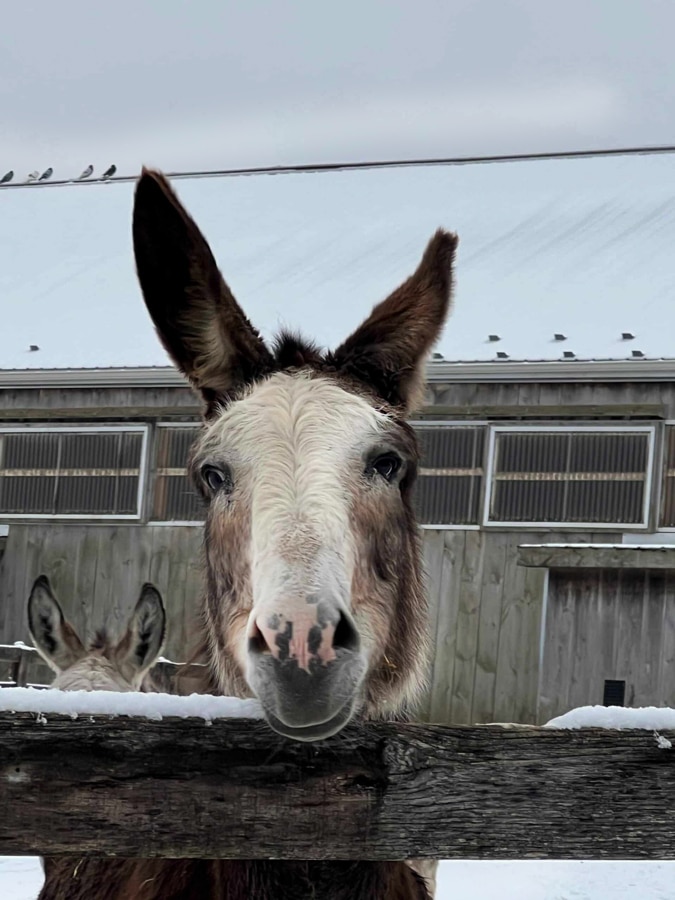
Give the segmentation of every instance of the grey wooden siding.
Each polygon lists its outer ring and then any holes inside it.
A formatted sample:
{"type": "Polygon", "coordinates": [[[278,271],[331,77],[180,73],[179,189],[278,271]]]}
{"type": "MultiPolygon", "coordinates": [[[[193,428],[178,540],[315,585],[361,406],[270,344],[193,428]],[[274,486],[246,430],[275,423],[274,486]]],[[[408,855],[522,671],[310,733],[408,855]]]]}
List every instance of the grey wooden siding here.
{"type": "Polygon", "coordinates": [[[89,524],[75,525],[49,522],[11,525],[0,567],[0,643],[11,643],[18,640],[29,641],[25,609],[31,585],[36,576],[43,573],[49,577],[66,614],[81,635],[91,635],[104,624],[116,629],[121,628],[138,598],[142,583],[152,581],[163,594],[168,614],[168,643],[164,655],[183,662],[191,637],[192,622],[201,584],[201,529],[196,527],[171,527],[123,524],[118,526],[89,524]]]}
{"type": "MultiPolygon", "coordinates": [[[[542,614],[546,572],[545,568],[527,568],[518,565],[518,544],[569,540],[569,534],[545,532],[466,530],[426,530],[424,542],[425,561],[428,577],[431,625],[434,647],[429,688],[421,710],[423,720],[441,723],[538,722],[537,710],[542,614]]],[[[586,541],[611,539],[605,534],[575,533],[575,540],[586,541]]]]}
{"type": "MultiPolygon", "coordinates": [[[[431,624],[434,646],[429,687],[420,711],[421,719],[442,723],[474,723],[494,721],[536,722],[542,613],[546,569],[518,566],[518,544],[565,540],[565,534],[503,530],[428,530],[424,531],[424,556],[428,576],[431,624]]],[[[28,639],[25,615],[26,600],[34,577],[43,572],[49,576],[66,613],[81,634],[90,634],[103,625],[120,629],[135,603],[143,581],[153,581],[163,594],[169,615],[167,657],[183,661],[191,645],[194,617],[201,586],[201,528],[178,526],[43,523],[11,524],[0,568],[0,644],[28,639]]],[[[577,541],[607,540],[608,534],[575,534],[577,541]]]]}
{"type": "Polygon", "coordinates": [[[551,570],[548,594],[539,718],[545,721],[576,706],[602,704],[605,679],[626,681],[625,706],[674,706],[675,700],[675,572],[664,570],[608,569],[588,570],[551,570]]]}
{"type": "Polygon", "coordinates": [[[515,560],[519,536],[478,531],[445,530],[425,533],[425,549],[434,651],[429,690],[422,716],[429,721],[463,723],[503,720],[531,721],[536,697],[536,678],[528,685],[528,673],[536,669],[540,605],[530,595],[542,579],[538,570],[523,570],[516,567],[515,560]],[[528,593],[524,588],[524,580],[529,577],[528,593]]]}

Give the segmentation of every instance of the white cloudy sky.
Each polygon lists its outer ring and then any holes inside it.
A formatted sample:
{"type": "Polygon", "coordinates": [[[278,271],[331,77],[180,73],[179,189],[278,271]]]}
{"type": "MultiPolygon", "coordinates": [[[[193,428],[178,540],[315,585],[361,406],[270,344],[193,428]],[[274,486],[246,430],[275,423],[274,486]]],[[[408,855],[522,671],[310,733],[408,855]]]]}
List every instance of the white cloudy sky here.
{"type": "Polygon", "coordinates": [[[15,169],[17,176],[52,165],[62,178],[77,173],[91,161],[100,169],[115,161],[121,173],[134,173],[144,161],[170,170],[379,158],[556,150],[645,143],[675,143],[675,55],[672,50],[675,10],[672,0],[568,0],[563,4],[525,0],[343,0],[338,5],[306,0],[119,0],[108,4],[71,0],[52,1],[3,3],[0,36],[0,170],[15,169]]]}

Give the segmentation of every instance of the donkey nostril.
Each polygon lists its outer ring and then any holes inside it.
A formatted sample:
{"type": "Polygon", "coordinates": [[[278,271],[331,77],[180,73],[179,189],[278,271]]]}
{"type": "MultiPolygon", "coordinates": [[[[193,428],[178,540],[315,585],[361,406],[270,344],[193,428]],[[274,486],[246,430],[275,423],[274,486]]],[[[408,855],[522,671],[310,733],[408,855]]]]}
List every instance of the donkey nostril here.
{"type": "Polygon", "coordinates": [[[251,654],[258,655],[271,654],[271,649],[258,625],[255,623],[249,635],[248,644],[248,649],[251,654]]]}
{"type": "Polygon", "coordinates": [[[341,613],[333,638],[333,645],[335,649],[345,649],[356,653],[360,647],[360,642],[358,633],[350,618],[343,613],[341,613]]]}

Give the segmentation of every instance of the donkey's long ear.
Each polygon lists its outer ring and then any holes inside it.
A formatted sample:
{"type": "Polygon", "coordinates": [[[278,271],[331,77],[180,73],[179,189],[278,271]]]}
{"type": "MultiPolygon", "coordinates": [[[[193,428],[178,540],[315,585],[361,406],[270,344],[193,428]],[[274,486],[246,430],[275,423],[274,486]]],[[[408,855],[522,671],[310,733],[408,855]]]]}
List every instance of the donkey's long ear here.
{"type": "Polygon", "coordinates": [[[251,382],[271,368],[272,357],[258,333],[245,316],[220,273],[210,249],[199,229],[183,207],[166,179],[159,173],[144,169],[136,188],[133,218],[133,239],[137,271],[145,302],[164,346],[179,368],[202,393],[208,404],[226,396],[237,386],[251,382]]]}
{"type": "Polygon", "coordinates": [[[30,635],[37,650],[51,668],[58,673],[68,668],[86,655],[85,649],[72,626],[66,621],[61,608],[52,591],[47,576],[41,575],[34,582],[28,601],[28,619],[30,635]]]}
{"type": "Polygon", "coordinates": [[[121,674],[138,689],[143,677],[154,664],[161,653],[165,638],[166,616],[164,605],[160,593],[152,584],[147,583],[142,587],[141,594],[128,623],[127,630],[114,651],[114,659],[121,674]]]}
{"type": "Polygon", "coordinates": [[[421,402],[424,383],[424,366],[427,355],[439,336],[449,311],[453,282],[452,268],[458,239],[456,235],[439,230],[430,241],[415,273],[384,301],[377,305],[366,320],[331,356],[331,361],[338,369],[372,387],[390,404],[408,413],[421,402]]]}

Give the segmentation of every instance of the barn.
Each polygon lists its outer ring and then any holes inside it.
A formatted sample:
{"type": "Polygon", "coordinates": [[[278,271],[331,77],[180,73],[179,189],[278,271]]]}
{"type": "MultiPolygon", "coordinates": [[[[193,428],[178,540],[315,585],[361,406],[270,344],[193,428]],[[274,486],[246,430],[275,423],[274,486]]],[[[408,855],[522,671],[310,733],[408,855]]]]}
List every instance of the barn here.
{"type": "MultiPolygon", "coordinates": [[[[675,236],[674,160],[666,156],[461,166],[423,166],[276,175],[177,177],[174,185],[204,231],[234,293],[266,337],[288,324],[332,346],[413,269],[429,235],[441,224],[460,233],[455,313],[429,366],[426,404],[413,421],[424,450],[416,498],[429,580],[434,653],[422,718],[439,723],[543,722],[573,706],[586,704],[675,705],[675,344],[675,271],[671,250],[675,236]]],[[[34,653],[12,645],[28,639],[24,607],[33,578],[46,572],[72,622],[83,633],[126,617],[144,581],[153,581],[164,595],[169,612],[169,659],[184,658],[199,590],[201,508],[185,476],[186,455],[200,417],[198,403],[154,336],[135,281],[130,231],[133,182],[121,178],[110,182],[0,187],[0,286],[3,314],[0,335],[0,636],[3,683],[43,684],[47,674],[34,653]]]]}

